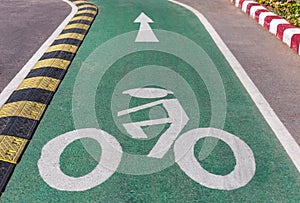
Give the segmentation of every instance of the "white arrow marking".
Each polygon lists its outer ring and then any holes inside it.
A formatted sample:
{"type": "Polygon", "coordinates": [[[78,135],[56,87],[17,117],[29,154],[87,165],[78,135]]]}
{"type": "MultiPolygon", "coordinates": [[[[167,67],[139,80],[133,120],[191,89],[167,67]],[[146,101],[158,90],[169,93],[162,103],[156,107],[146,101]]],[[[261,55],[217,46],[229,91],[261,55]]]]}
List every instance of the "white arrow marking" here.
{"type": "Polygon", "coordinates": [[[146,15],[142,12],[135,20],[134,23],[140,23],[140,26],[139,31],[135,40],[135,42],[159,42],[159,41],[153,32],[149,24],[149,23],[153,23],[153,20],[146,15]]]}

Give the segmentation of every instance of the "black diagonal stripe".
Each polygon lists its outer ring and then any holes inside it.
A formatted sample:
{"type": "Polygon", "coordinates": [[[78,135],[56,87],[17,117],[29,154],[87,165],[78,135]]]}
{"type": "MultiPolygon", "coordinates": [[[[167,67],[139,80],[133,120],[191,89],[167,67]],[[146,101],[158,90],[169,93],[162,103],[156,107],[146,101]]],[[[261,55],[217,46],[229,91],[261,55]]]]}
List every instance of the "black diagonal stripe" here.
{"type": "Polygon", "coordinates": [[[0,126],[2,122],[3,123],[6,123],[1,132],[1,134],[13,136],[22,138],[30,140],[32,138],[34,130],[35,130],[39,121],[27,118],[15,116],[10,117],[0,118],[0,126]]]}
{"type": "Polygon", "coordinates": [[[87,13],[80,13],[82,14],[78,14],[74,15],[74,17],[83,16],[91,17],[94,18],[95,16],[95,14],[87,13]]]}
{"type": "Polygon", "coordinates": [[[54,52],[44,53],[45,54],[41,57],[40,61],[41,60],[52,58],[55,58],[67,60],[71,61],[73,59],[74,55],[74,54],[70,52],[60,51],[52,51],[54,52]]]}
{"type": "Polygon", "coordinates": [[[37,102],[45,104],[49,104],[51,99],[54,94],[54,92],[47,90],[34,88],[31,88],[27,89],[23,89],[14,91],[7,101],[6,103],[8,103],[20,101],[30,101],[37,102]]]}
{"type": "Polygon", "coordinates": [[[3,117],[5,118],[0,118],[0,134],[4,134],[2,133],[4,129],[5,129],[9,122],[11,118],[9,117],[3,117]]]}
{"type": "Polygon", "coordinates": [[[78,23],[90,25],[91,23],[91,21],[83,20],[72,20],[74,21],[71,20],[68,24],[68,25],[73,24],[77,24],[78,23]]]}
{"type": "Polygon", "coordinates": [[[77,10],[79,11],[86,10],[90,10],[97,11],[97,8],[92,7],[88,7],[86,8],[81,8],[77,10]]]}
{"type": "Polygon", "coordinates": [[[44,76],[53,78],[61,80],[65,74],[66,72],[66,70],[58,68],[50,67],[42,67],[44,68],[32,69],[26,77],[26,78],[30,78],[40,76],[44,76]]]}
{"type": "Polygon", "coordinates": [[[2,161],[0,161],[0,192],[3,192],[4,191],[8,181],[10,178],[14,170],[15,166],[15,164],[9,163],[2,161]]]}
{"type": "Polygon", "coordinates": [[[69,38],[65,38],[63,39],[55,40],[52,44],[51,46],[61,44],[67,44],[74,45],[79,47],[82,42],[81,40],[69,38]]]}
{"type": "Polygon", "coordinates": [[[72,28],[71,29],[67,29],[62,31],[61,34],[70,33],[76,33],[85,35],[87,32],[87,30],[86,29],[72,28]]]}

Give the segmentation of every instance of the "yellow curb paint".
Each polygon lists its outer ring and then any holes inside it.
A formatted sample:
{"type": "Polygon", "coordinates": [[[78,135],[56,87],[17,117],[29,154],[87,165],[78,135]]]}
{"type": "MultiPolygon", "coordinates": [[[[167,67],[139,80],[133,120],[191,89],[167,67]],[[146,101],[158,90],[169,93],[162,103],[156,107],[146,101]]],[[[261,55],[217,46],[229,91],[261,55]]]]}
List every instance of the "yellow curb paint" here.
{"type": "Polygon", "coordinates": [[[28,140],[25,139],[12,136],[0,135],[0,160],[2,161],[11,163],[16,164],[24,149],[25,148],[28,141],[28,140]]]}
{"type": "Polygon", "coordinates": [[[69,65],[70,65],[70,61],[61,59],[57,59],[49,58],[50,59],[45,59],[38,62],[32,69],[36,69],[46,67],[52,67],[66,70],[69,65]]]}
{"type": "Polygon", "coordinates": [[[66,26],[64,30],[66,30],[76,28],[88,30],[90,26],[86,24],[76,23],[78,24],[71,24],[66,26]]]}
{"type": "Polygon", "coordinates": [[[40,76],[38,77],[28,78],[23,81],[17,89],[18,90],[24,89],[35,88],[42,89],[54,92],[58,86],[60,82],[60,80],[48,77],[40,76]]]}
{"type": "Polygon", "coordinates": [[[50,47],[49,48],[46,52],[47,53],[55,51],[64,51],[74,53],[77,51],[78,47],[78,46],[67,44],[57,44],[59,45],[54,45],[50,47]]]}
{"type": "Polygon", "coordinates": [[[78,6],[78,9],[91,8],[97,9],[97,7],[96,6],[88,5],[81,5],[83,6],[78,6]]]}
{"type": "Polygon", "coordinates": [[[80,20],[93,21],[94,19],[94,18],[86,16],[78,16],[73,18],[72,18],[70,22],[78,20],[80,20]]]}
{"type": "Polygon", "coordinates": [[[82,41],[84,37],[84,35],[76,33],[64,33],[66,34],[62,34],[57,37],[57,39],[64,39],[68,38],[77,39],[82,41]]]}
{"type": "Polygon", "coordinates": [[[97,11],[91,10],[83,10],[79,11],[75,14],[82,14],[86,13],[96,15],[97,11]]]}
{"type": "Polygon", "coordinates": [[[35,120],[39,120],[44,111],[46,107],[46,105],[41,103],[29,101],[17,101],[19,102],[14,102],[5,104],[0,110],[0,118],[15,116],[17,116],[31,119],[35,120]]]}

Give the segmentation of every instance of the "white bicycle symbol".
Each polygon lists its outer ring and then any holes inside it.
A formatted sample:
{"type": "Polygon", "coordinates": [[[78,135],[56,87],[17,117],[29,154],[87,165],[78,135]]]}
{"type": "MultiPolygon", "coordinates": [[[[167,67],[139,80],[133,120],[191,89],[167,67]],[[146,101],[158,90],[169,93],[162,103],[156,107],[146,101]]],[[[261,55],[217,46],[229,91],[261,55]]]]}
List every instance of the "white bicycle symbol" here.
{"type": "MultiPolygon", "coordinates": [[[[250,147],[242,140],[234,135],[219,129],[213,128],[199,128],[191,130],[178,137],[183,128],[187,123],[189,119],[181,105],[177,99],[162,99],[173,92],[167,90],[158,88],[137,88],[125,91],[122,93],[138,98],[160,98],[160,100],[118,112],[118,116],[121,116],[159,105],[163,106],[168,114],[168,118],[164,118],[123,124],[127,132],[135,139],[143,139],[147,137],[142,128],[142,127],[167,123],[171,125],[161,136],[147,156],[153,158],[162,158],[168,151],[173,146],[175,161],[184,173],[196,182],[208,188],[223,190],[233,190],[244,186],[251,180],[255,173],[255,161],[253,153],[250,147]],[[210,173],[201,166],[194,155],[194,146],[198,140],[206,137],[213,137],[223,141],[231,148],[236,160],[236,164],[233,170],[228,174],[223,176],[210,173]]],[[[119,142],[111,135],[100,129],[90,128],[86,128],[65,133],[49,141],[43,148],[41,156],[38,162],[39,171],[41,176],[48,185],[59,190],[74,191],[83,191],[97,186],[103,183],[113,175],[117,169],[121,161],[123,152],[119,142]],[[100,160],[95,169],[88,174],[81,177],[72,177],[65,174],[61,171],[59,162],[61,155],[66,147],[74,141],[82,138],[91,138],[95,140],[100,144],[102,152],[100,160]]]]}

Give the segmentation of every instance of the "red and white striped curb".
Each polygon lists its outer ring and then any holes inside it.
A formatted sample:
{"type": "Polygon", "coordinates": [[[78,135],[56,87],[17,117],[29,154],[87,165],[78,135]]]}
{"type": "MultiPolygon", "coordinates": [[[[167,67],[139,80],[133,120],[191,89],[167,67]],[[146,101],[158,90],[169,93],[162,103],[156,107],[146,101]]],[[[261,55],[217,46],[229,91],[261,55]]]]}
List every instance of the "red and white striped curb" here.
{"type": "Polygon", "coordinates": [[[288,46],[294,50],[300,55],[300,28],[298,28],[292,25],[287,21],[281,17],[271,12],[260,4],[254,1],[248,0],[231,0],[232,3],[237,7],[257,21],[260,24],[268,30],[275,35],[282,41],[288,45],[288,46]]]}

